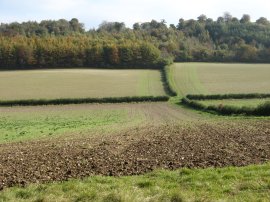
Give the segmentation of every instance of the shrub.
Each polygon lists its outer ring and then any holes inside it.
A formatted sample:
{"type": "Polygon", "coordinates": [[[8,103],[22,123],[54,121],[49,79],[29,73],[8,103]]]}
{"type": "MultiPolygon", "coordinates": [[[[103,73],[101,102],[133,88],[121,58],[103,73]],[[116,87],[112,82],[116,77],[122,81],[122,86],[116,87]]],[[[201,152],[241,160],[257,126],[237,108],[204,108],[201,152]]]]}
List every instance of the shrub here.
{"type": "Polygon", "coordinates": [[[177,96],[177,93],[174,91],[169,82],[168,75],[167,70],[166,72],[166,67],[163,67],[161,70],[161,77],[164,89],[167,95],[172,96],[177,96]]]}
{"type": "Polygon", "coordinates": [[[191,99],[186,98],[182,98],[182,103],[186,105],[196,109],[203,110],[207,108],[205,105],[199,102],[190,100],[191,99]]]}
{"type": "Polygon", "coordinates": [[[36,100],[18,100],[4,101],[0,101],[0,106],[12,106],[17,105],[28,106],[33,105],[31,106],[38,105],[54,105],[69,104],[73,104],[94,103],[114,103],[135,102],[151,102],[168,101],[170,97],[166,96],[143,96],[141,97],[123,97],[115,98],[111,97],[107,98],[77,98],[71,99],[73,98],[60,99],[56,99],[48,100],[44,99],[36,100]]]}
{"type": "Polygon", "coordinates": [[[255,114],[258,115],[265,116],[269,116],[270,114],[270,101],[266,102],[265,103],[258,106],[255,110],[255,114]]]}
{"type": "Polygon", "coordinates": [[[264,103],[254,108],[250,107],[239,107],[227,105],[217,105],[219,106],[213,105],[205,106],[205,105],[195,100],[191,100],[188,98],[183,98],[182,101],[182,103],[194,109],[206,111],[210,112],[211,111],[215,112],[221,115],[241,115],[239,114],[246,115],[265,116],[270,116],[270,101],[264,103]]]}
{"type": "Polygon", "coordinates": [[[252,93],[250,94],[221,94],[205,95],[201,94],[195,95],[189,95],[185,96],[189,99],[194,100],[212,100],[229,99],[243,99],[260,98],[270,98],[270,94],[262,94],[256,93],[252,93]]]}

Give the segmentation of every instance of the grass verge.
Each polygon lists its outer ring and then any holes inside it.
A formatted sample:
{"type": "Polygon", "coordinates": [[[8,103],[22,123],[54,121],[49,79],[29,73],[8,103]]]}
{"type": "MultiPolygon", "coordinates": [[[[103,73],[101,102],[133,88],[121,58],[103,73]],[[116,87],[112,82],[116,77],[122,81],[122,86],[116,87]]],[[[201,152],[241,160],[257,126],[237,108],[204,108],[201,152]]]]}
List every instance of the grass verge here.
{"type": "Polygon", "coordinates": [[[6,189],[0,193],[0,201],[54,201],[147,201],[171,201],[175,202],[180,201],[268,201],[270,197],[270,163],[262,165],[253,165],[245,167],[232,167],[213,169],[215,168],[201,169],[190,169],[184,168],[176,171],[158,170],[148,174],[139,176],[119,177],[109,177],[95,176],[87,178],[83,180],[73,180],[60,183],[40,184],[36,184],[23,188],[17,187],[6,189]]]}

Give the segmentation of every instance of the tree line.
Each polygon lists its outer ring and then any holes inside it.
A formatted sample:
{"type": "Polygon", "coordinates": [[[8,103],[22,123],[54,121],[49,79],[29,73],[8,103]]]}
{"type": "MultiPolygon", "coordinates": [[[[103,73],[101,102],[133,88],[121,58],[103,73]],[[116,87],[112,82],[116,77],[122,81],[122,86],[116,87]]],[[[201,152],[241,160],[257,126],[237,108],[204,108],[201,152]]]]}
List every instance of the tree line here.
{"type": "Polygon", "coordinates": [[[177,25],[172,24],[168,25],[165,20],[140,23],[135,23],[132,28],[128,28],[123,22],[104,22],[96,29],[85,30],[84,26],[78,19],[74,18],[69,21],[63,19],[55,21],[50,20],[38,22],[32,22],[0,24],[0,68],[50,67],[70,67],[85,66],[108,67],[160,67],[173,61],[194,61],[217,62],[270,62],[270,22],[265,18],[261,17],[255,22],[251,22],[249,15],[245,14],[240,20],[225,12],[224,15],[214,20],[204,15],[200,15],[196,20],[192,19],[188,20],[180,19],[177,25]]]}
{"type": "Polygon", "coordinates": [[[0,37],[0,67],[10,69],[26,68],[51,67],[103,67],[107,68],[114,67],[141,68],[141,67],[152,68],[162,67],[165,61],[161,60],[160,51],[153,44],[138,40],[127,40],[127,39],[119,41],[115,40],[99,40],[86,36],[82,36],[42,37],[27,37],[23,36],[9,37],[0,37]]]}

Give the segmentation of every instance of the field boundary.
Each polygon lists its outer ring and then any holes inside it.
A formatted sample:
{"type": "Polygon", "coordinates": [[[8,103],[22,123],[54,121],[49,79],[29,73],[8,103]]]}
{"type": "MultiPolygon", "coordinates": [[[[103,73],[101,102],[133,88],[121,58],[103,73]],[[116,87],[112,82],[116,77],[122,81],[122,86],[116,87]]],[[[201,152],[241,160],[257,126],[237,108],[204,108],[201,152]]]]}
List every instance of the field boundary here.
{"type": "Polygon", "coordinates": [[[161,74],[161,78],[163,85],[164,90],[167,95],[172,97],[177,96],[177,93],[176,92],[171,85],[169,79],[170,81],[169,76],[169,71],[168,73],[169,69],[168,71],[169,66],[165,66],[160,70],[161,74]]]}
{"type": "Polygon", "coordinates": [[[258,116],[270,116],[270,102],[266,102],[257,106],[258,107],[245,107],[247,106],[240,107],[228,105],[206,105],[202,103],[198,102],[201,100],[206,100],[233,99],[242,99],[263,98],[269,98],[270,94],[229,94],[225,95],[188,95],[185,97],[181,99],[181,103],[193,109],[199,110],[207,112],[214,113],[213,112],[220,115],[237,115],[258,116]]]}
{"type": "MultiPolygon", "coordinates": [[[[163,67],[159,69],[161,77],[161,81],[165,95],[163,96],[136,96],[114,97],[92,98],[91,97],[87,98],[67,98],[45,99],[30,99],[8,100],[0,100],[0,106],[27,106],[48,105],[57,105],[74,104],[95,103],[121,103],[142,102],[162,102],[167,101],[173,96],[177,96],[177,94],[173,89],[170,84],[168,77],[168,73],[166,69],[167,66],[163,66],[163,67]]],[[[156,69],[154,68],[146,68],[149,69],[156,69]]],[[[118,68],[120,69],[118,70],[124,70],[122,69],[118,68]]],[[[124,69],[128,69],[130,68],[126,68],[124,69]]],[[[103,68],[106,69],[108,68],[103,68]]],[[[144,68],[139,68],[142,69],[144,68]]]]}
{"type": "Polygon", "coordinates": [[[245,99],[266,98],[270,98],[270,94],[255,93],[252,93],[248,94],[214,94],[210,95],[200,94],[193,95],[189,94],[185,97],[192,100],[215,100],[232,99],[245,99]]]}
{"type": "Polygon", "coordinates": [[[121,97],[93,98],[71,98],[51,99],[39,99],[19,100],[11,100],[3,101],[5,100],[0,101],[0,106],[28,106],[47,105],[57,105],[72,104],[76,104],[97,103],[121,103],[142,102],[157,102],[168,101],[170,97],[168,96],[141,96],[139,97],[136,96],[132,97],[121,97]]]}

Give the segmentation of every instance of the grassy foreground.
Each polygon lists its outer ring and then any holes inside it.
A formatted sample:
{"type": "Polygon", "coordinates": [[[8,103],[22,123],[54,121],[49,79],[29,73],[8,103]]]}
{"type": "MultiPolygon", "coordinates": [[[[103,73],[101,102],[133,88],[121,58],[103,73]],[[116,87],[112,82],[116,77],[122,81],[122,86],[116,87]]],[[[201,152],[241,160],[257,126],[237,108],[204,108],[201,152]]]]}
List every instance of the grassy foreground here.
{"type": "Polygon", "coordinates": [[[95,176],[87,178],[83,180],[72,180],[67,182],[38,185],[32,185],[25,188],[11,188],[0,192],[0,201],[58,201],[106,201],[110,202],[127,201],[173,201],[171,202],[185,201],[268,201],[270,197],[270,164],[243,167],[239,168],[233,167],[213,169],[214,168],[202,169],[182,169],[175,171],[158,170],[148,174],[140,176],[118,177],[109,177],[95,176]]]}

